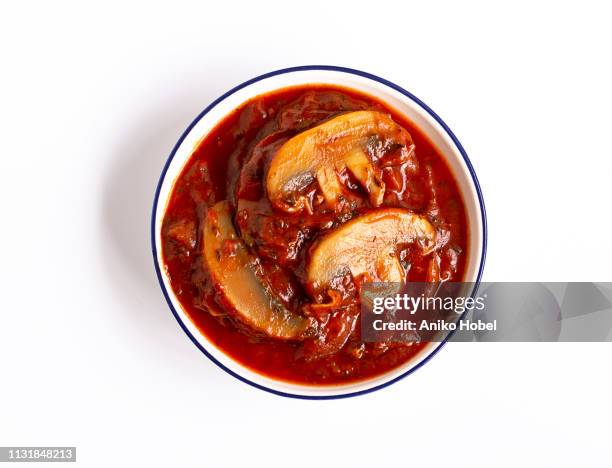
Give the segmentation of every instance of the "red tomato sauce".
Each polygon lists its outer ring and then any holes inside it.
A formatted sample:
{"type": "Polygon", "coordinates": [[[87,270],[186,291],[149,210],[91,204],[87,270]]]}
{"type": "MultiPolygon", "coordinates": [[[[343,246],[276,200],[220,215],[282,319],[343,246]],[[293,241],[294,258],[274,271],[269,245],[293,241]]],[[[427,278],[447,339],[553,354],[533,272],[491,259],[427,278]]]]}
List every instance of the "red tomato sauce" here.
{"type": "MultiPolygon", "coordinates": [[[[275,340],[251,332],[220,306],[201,260],[201,224],[209,207],[221,200],[229,200],[235,208],[248,199],[259,211],[237,210],[234,222],[242,236],[251,239],[251,246],[262,259],[265,271],[275,290],[286,306],[298,312],[311,300],[302,284],[304,265],[308,255],[308,248],[320,233],[318,228],[301,230],[303,214],[277,213],[270,205],[258,180],[265,173],[266,161],[278,143],[339,114],[359,110],[375,110],[387,113],[411,134],[416,150],[412,168],[396,167],[384,174],[388,190],[382,205],[405,208],[428,217],[446,242],[439,253],[439,270],[444,280],[459,281],[463,279],[469,234],[463,200],[455,180],[443,158],[427,137],[410,121],[377,99],[353,90],[329,85],[308,85],[279,90],[254,98],[236,109],[222,121],[199,143],[174,185],[162,223],[162,252],[166,271],[172,287],[182,306],[198,329],[224,353],[255,371],[270,377],[296,383],[318,385],[352,382],[379,375],[398,367],[412,358],[424,347],[425,343],[406,345],[359,342],[359,317],[336,314],[320,329],[334,334],[333,327],[350,322],[352,329],[334,353],[320,353],[320,341],[291,342],[275,340]]],[[[429,260],[408,247],[399,255],[407,269],[407,281],[427,281],[429,260]]],[[[354,200],[354,215],[372,209],[349,174],[339,174],[354,200]]],[[[311,216],[321,226],[331,215],[318,207],[311,216]]]]}

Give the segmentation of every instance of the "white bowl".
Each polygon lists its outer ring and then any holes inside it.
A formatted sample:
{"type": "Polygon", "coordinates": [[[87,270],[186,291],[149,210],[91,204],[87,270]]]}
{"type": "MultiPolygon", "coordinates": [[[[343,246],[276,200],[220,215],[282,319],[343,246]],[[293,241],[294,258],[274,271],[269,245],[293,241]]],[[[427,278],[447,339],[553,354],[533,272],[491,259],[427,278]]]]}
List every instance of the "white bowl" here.
{"type": "Polygon", "coordinates": [[[486,249],[486,220],[484,204],[478,182],[472,166],[460,143],[443,121],[427,106],[415,96],[389,81],[361,71],[331,66],[305,66],[285,69],[269,73],[250,80],[232,89],[208,106],[191,124],[177,142],[163,169],[155,196],[152,217],[152,247],[156,271],[164,295],[177,321],[196,346],[217,365],[240,380],[263,390],[285,396],[312,399],[339,398],[358,395],[382,388],[401,379],[421,366],[442,347],[444,343],[430,343],[408,362],[393,370],[372,378],[346,384],[312,386],[285,382],[262,375],[244,366],[227,355],[210,342],[190,320],[173,291],[164,269],[160,246],[162,220],[173,185],[198,143],[229,113],[251,98],[278,89],[303,84],[334,84],[364,92],[377,98],[404,115],[426,134],[444,157],[455,177],[464,199],[469,227],[469,244],[464,281],[478,283],[483,271],[486,249]]]}

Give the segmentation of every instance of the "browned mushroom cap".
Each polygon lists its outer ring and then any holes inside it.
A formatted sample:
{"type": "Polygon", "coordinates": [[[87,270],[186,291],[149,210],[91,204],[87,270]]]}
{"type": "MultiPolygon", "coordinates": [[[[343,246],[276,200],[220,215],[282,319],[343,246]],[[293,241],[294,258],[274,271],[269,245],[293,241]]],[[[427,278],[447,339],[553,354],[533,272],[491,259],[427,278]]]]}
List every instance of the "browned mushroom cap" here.
{"type": "Polygon", "coordinates": [[[209,272],[215,288],[227,308],[231,310],[233,316],[238,320],[255,331],[273,338],[291,340],[302,339],[312,324],[311,320],[290,311],[270,294],[265,281],[256,274],[258,263],[257,259],[249,253],[237,234],[231,220],[230,206],[226,201],[222,201],[210,208],[206,216],[203,234],[203,260],[209,272]]]}
{"type": "Polygon", "coordinates": [[[300,212],[307,204],[307,200],[298,193],[316,179],[328,206],[334,209],[338,207],[338,199],[342,189],[336,173],[346,168],[354,175],[368,192],[372,205],[379,206],[382,202],[385,190],[385,186],[378,171],[364,150],[369,137],[374,135],[391,140],[400,145],[408,147],[413,144],[409,133],[384,113],[372,111],[358,111],[341,115],[297,135],[283,144],[271,161],[266,178],[267,193],[272,205],[287,212],[300,212]]]}
{"type": "Polygon", "coordinates": [[[307,269],[307,278],[310,286],[315,292],[330,284],[334,278],[350,273],[355,277],[364,274],[373,280],[388,282],[404,282],[404,271],[399,262],[397,255],[398,245],[416,243],[426,255],[436,247],[436,231],[427,219],[408,210],[397,208],[385,208],[357,217],[326,234],[313,247],[307,269]]]}

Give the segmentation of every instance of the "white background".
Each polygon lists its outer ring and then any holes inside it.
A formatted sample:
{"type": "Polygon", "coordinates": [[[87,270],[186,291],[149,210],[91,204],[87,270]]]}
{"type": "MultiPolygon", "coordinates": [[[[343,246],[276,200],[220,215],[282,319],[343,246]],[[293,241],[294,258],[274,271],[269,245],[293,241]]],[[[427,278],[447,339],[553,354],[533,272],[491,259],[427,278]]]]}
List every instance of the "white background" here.
{"type": "Polygon", "coordinates": [[[570,6],[557,2],[472,3],[323,1],[240,4],[227,0],[213,4],[172,2],[166,9],[149,2],[118,5],[52,2],[4,4],[0,18],[0,198],[1,202],[0,445],[77,445],[80,466],[226,466],[383,466],[387,465],[480,467],[499,466],[610,467],[610,445],[612,345],[608,344],[451,344],[419,372],[385,390],[350,400],[316,402],[285,399],[250,388],[215,367],[187,339],[168,310],[154,276],[149,240],[149,219],[154,190],[162,165],[181,132],[212,99],[244,80],[273,69],[315,63],[350,66],[383,76],[415,93],[439,113],[462,141],[480,177],[489,215],[489,250],[485,280],[611,281],[609,240],[612,158],[610,147],[612,88],[610,10],[602,3],[582,1],[570,6]]]}

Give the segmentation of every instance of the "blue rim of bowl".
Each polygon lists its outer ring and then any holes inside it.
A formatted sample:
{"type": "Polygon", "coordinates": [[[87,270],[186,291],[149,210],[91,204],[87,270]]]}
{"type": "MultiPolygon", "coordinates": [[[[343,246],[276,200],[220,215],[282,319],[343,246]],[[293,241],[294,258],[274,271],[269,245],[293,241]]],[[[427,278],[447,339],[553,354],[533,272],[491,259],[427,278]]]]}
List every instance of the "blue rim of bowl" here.
{"type": "Polygon", "coordinates": [[[160,266],[158,260],[156,238],[156,215],[160,192],[168,169],[178,149],[186,137],[200,120],[213,108],[232,94],[254,83],[275,76],[295,72],[318,70],[341,72],[355,75],[376,81],[399,92],[410,99],[421,107],[433,118],[439,123],[459,150],[468,168],[476,190],[481,211],[483,230],[482,253],[474,291],[478,288],[483,272],[486,257],[487,245],[487,221],[485,207],[480,185],[472,165],[463,147],[455,135],[441,118],[421,100],[405,89],[385,79],[363,71],[339,66],[319,65],[307,65],[286,68],[270,72],[251,79],[233,88],[215,100],[196,117],[183,133],[172,150],[164,166],[157,185],[154,198],[151,222],[151,233],[152,251],[157,277],[165,299],[179,325],[196,347],[214,363],[222,369],[237,379],[255,388],[284,397],[312,400],[342,399],[366,394],[382,389],[391,385],[411,374],[424,365],[435,356],[451,337],[451,333],[432,351],[420,362],[402,374],[388,381],[374,387],[358,391],[335,395],[305,395],[282,392],[262,385],[252,381],[231,370],[218,360],[196,339],[183,322],[174,307],[164,283],[160,266]]]}

